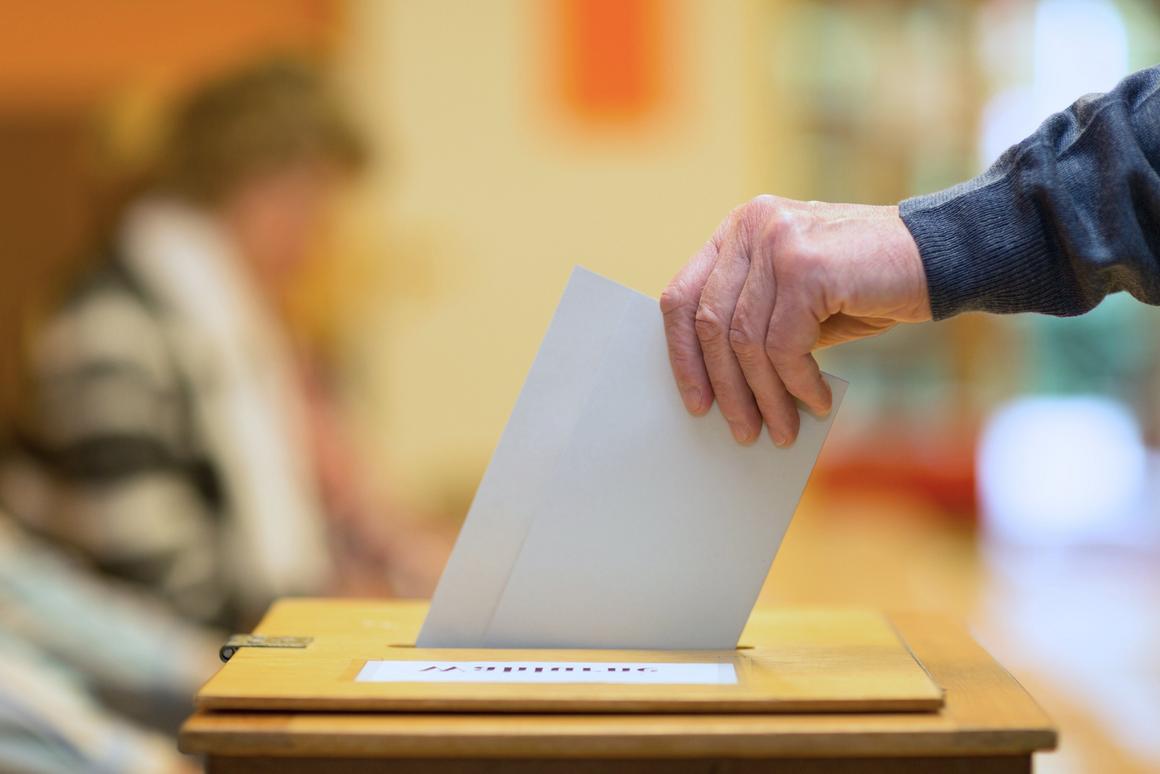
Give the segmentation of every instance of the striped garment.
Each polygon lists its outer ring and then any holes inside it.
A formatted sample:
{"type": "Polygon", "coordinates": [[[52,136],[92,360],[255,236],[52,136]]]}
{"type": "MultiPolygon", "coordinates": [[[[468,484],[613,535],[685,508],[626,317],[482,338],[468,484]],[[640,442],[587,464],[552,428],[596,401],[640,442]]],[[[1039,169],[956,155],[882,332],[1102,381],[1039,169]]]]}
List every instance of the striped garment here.
{"type": "Polygon", "coordinates": [[[296,374],[284,340],[220,228],[210,218],[178,203],[146,200],[129,211],[110,258],[83,280],[43,331],[34,353],[35,398],[27,425],[0,464],[0,498],[25,529],[73,554],[101,573],[149,591],[187,620],[231,628],[245,627],[278,595],[321,591],[330,575],[326,530],[296,374]]]}
{"type": "Polygon", "coordinates": [[[0,511],[0,772],[142,772],[173,771],[180,761],[171,736],[188,709],[193,691],[214,669],[212,656],[223,635],[181,622],[168,608],[128,585],[110,582],[67,554],[19,529],[10,517],[0,511]]]}

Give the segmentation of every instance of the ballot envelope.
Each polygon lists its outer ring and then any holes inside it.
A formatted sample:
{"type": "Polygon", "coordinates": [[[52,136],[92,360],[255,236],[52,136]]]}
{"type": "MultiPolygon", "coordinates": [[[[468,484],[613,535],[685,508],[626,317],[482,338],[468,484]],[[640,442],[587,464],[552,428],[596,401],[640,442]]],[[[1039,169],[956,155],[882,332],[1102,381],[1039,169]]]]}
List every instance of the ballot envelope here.
{"type": "Polygon", "coordinates": [[[800,408],[801,432],[792,447],[778,448],[764,435],[749,447],[737,444],[716,406],[703,418],[686,413],[671,374],[658,302],[579,267],[573,273],[480,486],[436,592],[417,644],[428,647],[545,647],[683,649],[731,648],[737,643],[848,385],[840,379],[825,375],[833,393],[833,410],[823,419],[800,408]]]}

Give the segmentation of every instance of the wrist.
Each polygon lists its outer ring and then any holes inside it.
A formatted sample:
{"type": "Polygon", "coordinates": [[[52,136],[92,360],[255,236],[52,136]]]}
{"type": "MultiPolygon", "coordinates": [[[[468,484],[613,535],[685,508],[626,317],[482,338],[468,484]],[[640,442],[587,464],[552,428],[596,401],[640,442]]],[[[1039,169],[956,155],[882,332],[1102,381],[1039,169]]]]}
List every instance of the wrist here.
{"type": "Polygon", "coordinates": [[[903,310],[907,317],[907,322],[923,322],[933,320],[927,274],[917,242],[900,213],[899,206],[889,206],[892,237],[890,248],[892,261],[896,264],[902,276],[908,302],[903,310]]]}

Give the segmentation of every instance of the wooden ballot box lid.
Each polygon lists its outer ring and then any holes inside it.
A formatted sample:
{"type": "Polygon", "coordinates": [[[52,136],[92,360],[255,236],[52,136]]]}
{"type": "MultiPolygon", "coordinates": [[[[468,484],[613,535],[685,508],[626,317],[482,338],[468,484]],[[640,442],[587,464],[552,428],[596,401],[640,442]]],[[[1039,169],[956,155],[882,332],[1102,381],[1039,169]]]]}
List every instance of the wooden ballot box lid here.
{"type": "Polygon", "coordinates": [[[519,650],[427,649],[412,646],[427,607],[417,602],[290,599],[276,603],[254,632],[271,644],[290,647],[241,647],[196,696],[197,707],[208,710],[382,711],[397,712],[681,713],[932,712],[943,707],[943,694],[885,616],[869,610],[774,609],[754,611],[736,650],[724,651],[519,650]]]}
{"type": "MultiPolygon", "coordinates": [[[[664,759],[665,766],[652,769],[624,767],[624,771],[678,770],[667,765],[682,760],[794,759],[806,771],[801,762],[828,758],[893,760],[873,771],[901,770],[900,761],[928,762],[924,771],[983,770],[980,765],[968,766],[963,760],[993,762],[995,771],[1030,771],[1030,753],[1051,749],[1057,742],[1056,730],[1047,716],[1020,684],[955,622],[934,614],[891,614],[890,620],[945,693],[945,706],[936,712],[763,714],[539,714],[199,711],[184,724],[179,743],[184,752],[208,755],[211,761],[240,760],[237,770],[253,770],[254,761],[269,761],[268,771],[288,770],[292,757],[325,762],[314,770],[335,770],[329,763],[339,760],[415,762],[419,765],[452,757],[483,761],[564,760],[571,770],[577,760],[630,759],[664,759]]],[[[853,764],[839,770],[855,771],[853,764]]]]}

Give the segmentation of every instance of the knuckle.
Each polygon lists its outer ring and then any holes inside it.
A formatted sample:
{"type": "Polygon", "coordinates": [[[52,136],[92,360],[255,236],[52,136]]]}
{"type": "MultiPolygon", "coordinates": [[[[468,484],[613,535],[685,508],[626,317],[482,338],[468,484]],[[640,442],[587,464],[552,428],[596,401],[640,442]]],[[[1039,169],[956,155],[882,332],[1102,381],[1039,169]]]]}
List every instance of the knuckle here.
{"type": "Polygon", "coordinates": [[[750,330],[735,325],[730,328],[729,333],[729,339],[730,345],[734,352],[740,356],[746,356],[754,352],[755,349],[760,349],[760,345],[755,342],[755,338],[750,330]]]}
{"type": "Polygon", "coordinates": [[[783,249],[792,249],[800,243],[800,239],[803,229],[803,218],[801,213],[791,208],[781,207],[775,210],[765,222],[764,236],[768,239],[775,239],[783,245],[783,249]]]}
{"type": "Polygon", "coordinates": [[[745,235],[751,245],[764,248],[765,252],[771,255],[791,252],[803,243],[803,236],[807,228],[808,217],[798,206],[787,203],[772,196],[764,195],[754,200],[746,206],[743,217],[739,217],[738,227],[745,230],[745,235]]]}
{"type": "Polygon", "coordinates": [[[790,354],[785,337],[779,335],[771,329],[764,342],[764,348],[765,352],[771,361],[776,362],[783,360],[790,354]]]}
{"type": "Polygon", "coordinates": [[[760,233],[765,222],[777,211],[776,198],[771,195],[763,194],[734,207],[722,224],[721,237],[726,233],[733,232],[745,238],[750,238],[760,233]]]}
{"type": "Polygon", "coordinates": [[[762,234],[771,218],[776,217],[778,209],[772,200],[771,196],[763,195],[749,201],[734,210],[734,226],[742,236],[751,241],[756,237],[762,234]]]}
{"type": "Polygon", "coordinates": [[[701,303],[698,307],[694,317],[694,326],[699,339],[703,342],[712,344],[721,342],[728,334],[728,327],[719,313],[708,304],[701,303]]]}
{"type": "Polygon", "coordinates": [[[756,196],[738,208],[748,217],[760,221],[764,221],[782,209],[778,198],[770,194],[761,194],[756,196]]]}
{"type": "Polygon", "coordinates": [[[667,317],[685,310],[690,306],[690,295],[683,282],[674,279],[664,290],[661,294],[659,301],[662,314],[667,317]]]}
{"type": "Polygon", "coordinates": [[[744,313],[736,313],[734,317],[728,333],[729,342],[732,349],[739,359],[747,363],[751,361],[758,356],[763,356],[763,343],[761,334],[744,313]]]}

